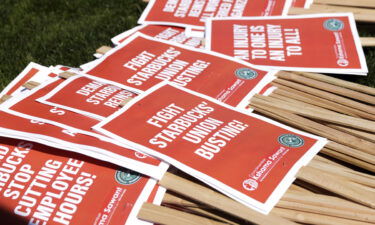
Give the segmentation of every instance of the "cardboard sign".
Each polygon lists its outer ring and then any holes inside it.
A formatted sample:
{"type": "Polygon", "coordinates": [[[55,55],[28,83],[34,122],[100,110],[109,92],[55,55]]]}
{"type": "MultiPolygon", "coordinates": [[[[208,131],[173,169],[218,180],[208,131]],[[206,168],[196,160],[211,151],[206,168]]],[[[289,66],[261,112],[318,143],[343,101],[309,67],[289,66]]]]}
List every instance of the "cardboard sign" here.
{"type": "Polygon", "coordinates": [[[4,138],[0,138],[0,168],[2,175],[0,183],[0,201],[3,211],[9,212],[9,217],[2,217],[2,223],[7,224],[127,224],[148,224],[143,221],[136,220],[136,216],[143,202],[146,202],[155,186],[155,181],[126,169],[97,161],[75,154],[64,155],[56,154],[56,150],[50,147],[26,141],[4,138]]]}
{"type": "Polygon", "coordinates": [[[125,39],[137,32],[143,33],[144,34],[158,39],[167,40],[192,47],[197,48],[204,48],[202,44],[204,39],[196,37],[187,37],[185,33],[185,29],[183,28],[171,26],[148,25],[141,25],[120,34],[110,40],[116,45],[122,43],[125,39]]]}
{"type": "Polygon", "coordinates": [[[220,0],[216,1],[202,0],[187,1],[179,0],[150,0],[146,8],[138,21],[141,24],[153,24],[177,26],[198,28],[200,29],[204,29],[204,23],[207,18],[218,17],[233,17],[256,16],[286,15],[289,8],[293,0],[220,0]]]}
{"type": "Polygon", "coordinates": [[[173,83],[215,98],[230,105],[240,107],[247,104],[249,99],[259,90],[273,78],[273,72],[269,72],[257,69],[250,64],[218,53],[191,48],[166,41],[156,39],[138,33],[107,53],[105,56],[96,61],[90,68],[86,68],[83,72],[106,80],[107,83],[115,82],[115,85],[122,84],[124,89],[141,92],[145,91],[164,80],[168,80],[173,83]]]}
{"type": "Polygon", "coordinates": [[[71,111],[100,120],[101,120],[110,115],[119,109],[122,102],[129,99],[134,98],[137,94],[134,93],[113,85],[107,84],[100,81],[91,79],[80,75],[76,75],[64,81],[46,95],[38,99],[39,102],[71,111]]]}
{"type": "MultiPolygon", "coordinates": [[[[10,137],[31,138],[32,141],[37,136],[43,135],[41,143],[46,144],[53,142],[57,143],[61,149],[77,152],[96,158],[108,161],[134,170],[150,176],[160,178],[169,166],[155,159],[149,159],[143,155],[123,146],[119,146],[117,142],[112,139],[92,131],[91,128],[99,121],[70,111],[40,103],[35,100],[51,91],[55,87],[65,80],[57,78],[40,85],[34,89],[27,95],[10,99],[1,105],[1,110],[18,117],[2,121],[0,125],[6,128],[35,134],[24,134],[20,136],[17,134],[10,135],[10,137]],[[32,125],[33,123],[40,124],[44,124],[43,129],[39,126],[32,125]]],[[[6,134],[10,130],[3,132],[6,134]]]]}
{"type": "Polygon", "coordinates": [[[123,108],[94,127],[96,130],[146,153],[158,157],[206,183],[211,186],[245,205],[263,213],[268,213],[281,197],[293,181],[298,169],[307,164],[312,158],[325,144],[327,140],[294,129],[255,114],[246,114],[214,99],[181,87],[159,84],[146,93],[139,96],[123,108]]]}
{"type": "Polygon", "coordinates": [[[42,122],[21,117],[1,111],[0,110],[0,115],[2,119],[0,122],[0,135],[6,137],[14,138],[32,141],[51,146],[57,148],[82,154],[118,165],[122,167],[125,167],[145,175],[160,179],[168,168],[168,165],[156,159],[135,151],[120,146],[108,141],[99,139],[79,132],[79,130],[73,129],[68,129],[42,122]]]}
{"type": "Polygon", "coordinates": [[[259,66],[265,66],[262,68],[296,71],[303,71],[312,72],[354,74],[365,75],[368,71],[365,58],[356,27],[354,19],[352,14],[344,13],[345,14],[319,14],[298,16],[278,17],[254,17],[234,19],[213,19],[207,21],[207,41],[206,46],[208,49],[232,56],[252,63],[259,66]]]}

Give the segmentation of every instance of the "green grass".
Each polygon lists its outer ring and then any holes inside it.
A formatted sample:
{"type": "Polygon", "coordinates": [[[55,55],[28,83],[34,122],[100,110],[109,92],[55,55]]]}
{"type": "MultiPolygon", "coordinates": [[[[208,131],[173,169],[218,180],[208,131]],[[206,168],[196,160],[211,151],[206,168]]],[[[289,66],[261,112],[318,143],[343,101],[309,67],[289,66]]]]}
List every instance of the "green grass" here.
{"type": "MultiPolygon", "coordinates": [[[[1,0],[0,13],[0,89],[7,84],[31,61],[47,66],[61,64],[76,67],[93,59],[92,55],[98,46],[111,44],[110,39],[117,34],[135,26],[140,15],[146,4],[139,0],[110,0],[106,1],[100,0],[1,0]]],[[[349,76],[347,79],[360,83],[375,87],[375,48],[365,50],[370,71],[368,77],[349,76]]],[[[375,36],[374,25],[360,26],[360,34],[368,36],[375,36]]]]}

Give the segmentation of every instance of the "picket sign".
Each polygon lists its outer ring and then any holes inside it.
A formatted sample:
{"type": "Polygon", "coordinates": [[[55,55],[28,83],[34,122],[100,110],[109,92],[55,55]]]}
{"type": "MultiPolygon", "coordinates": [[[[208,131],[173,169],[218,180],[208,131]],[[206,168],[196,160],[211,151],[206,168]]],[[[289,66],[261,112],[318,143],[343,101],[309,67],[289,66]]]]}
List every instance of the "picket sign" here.
{"type": "Polygon", "coordinates": [[[19,225],[28,223],[63,224],[93,224],[97,221],[106,221],[106,224],[151,225],[143,221],[138,220],[136,216],[143,202],[148,201],[156,203],[155,199],[160,199],[161,195],[157,191],[156,181],[108,163],[98,161],[75,153],[63,154],[58,154],[55,148],[29,141],[0,137],[2,172],[2,184],[0,201],[2,206],[2,223],[19,225]],[[107,209],[111,203],[111,210],[107,209]]]}
{"type": "Polygon", "coordinates": [[[313,3],[316,4],[325,4],[330,5],[347,6],[357,7],[370,8],[375,8],[375,2],[372,0],[314,0],[313,3]]]}
{"type": "Polygon", "coordinates": [[[375,21],[375,9],[356,8],[354,7],[335,6],[329,5],[315,5],[313,4],[309,9],[299,8],[293,8],[293,7],[289,9],[288,15],[299,15],[308,14],[329,13],[335,13],[348,12],[352,12],[354,15],[355,20],[358,22],[365,22],[374,23],[375,21]]]}
{"type": "Polygon", "coordinates": [[[270,71],[265,69],[261,69],[249,63],[216,52],[194,48],[169,41],[157,39],[140,33],[136,33],[98,59],[86,66],[82,72],[89,77],[98,77],[107,83],[115,85],[136,93],[141,93],[147,90],[156,84],[166,80],[187,88],[215,98],[232,106],[246,106],[249,99],[273,79],[275,71],[270,71]],[[226,67],[222,67],[225,63],[226,67]]]}
{"type": "Polygon", "coordinates": [[[176,26],[202,30],[204,29],[204,19],[212,17],[230,17],[255,16],[286,15],[288,10],[292,3],[292,0],[281,0],[277,1],[269,0],[266,1],[262,0],[255,0],[243,2],[239,1],[233,2],[228,2],[220,0],[214,3],[210,1],[206,0],[198,2],[193,2],[189,3],[164,0],[150,0],[138,21],[139,24],[150,24],[161,25],[176,26]]]}
{"type": "Polygon", "coordinates": [[[314,72],[365,75],[368,71],[365,57],[352,13],[326,13],[324,14],[298,15],[282,17],[283,16],[257,17],[225,18],[211,18],[206,20],[206,49],[222,53],[248,62],[265,69],[314,72]],[[319,49],[324,47],[325,51],[319,49]],[[310,60],[315,57],[317,60],[310,60]]]}

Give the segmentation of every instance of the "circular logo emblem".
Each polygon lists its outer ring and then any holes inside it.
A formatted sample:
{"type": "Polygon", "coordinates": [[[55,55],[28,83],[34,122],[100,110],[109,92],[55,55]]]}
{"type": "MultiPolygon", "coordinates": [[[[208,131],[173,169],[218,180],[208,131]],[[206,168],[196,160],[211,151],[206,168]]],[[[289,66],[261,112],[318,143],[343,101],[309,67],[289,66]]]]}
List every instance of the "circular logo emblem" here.
{"type": "Polygon", "coordinates": [[[235,74],[238,78],[248,80],[256,78],[258,75],[259,74],[255,71],[251,69],[247,68],[240,68],[235,71],[235,74]]]}
{"type": "Polygon", "coordinates": [[[253,191],[257,189],[258,187],[258,182],[256,180],[252,179],[248,179],[244,181],[243,184],[244,189],[245,189],[249,191],[253,191]]]}
{"type": "Polygon", "coordinates": [[[141,177],[141,175],[133,171],[126,169],[124,170],[117,170],[115,176],[116,181],[121,184],[126,185],[130,185],[136,183],[141,177]]]}
{"type": "Polygon", "coordinates": [[[304,145],[304,140],[300,137],[296,135],[292,134],[285,134],[278,137],[278,142],[283,145],[288,147],[292,147],[295,148],[300,147],[304,145]]]}
{"type": "Polygon", "coordinates": [[[343,29],[344,28],[344,24],[341,20],[335,19],[327,19],[324,23],[324,28],[331,31],[338,31],[343,29]]]}
{"type": "Polygon", "coordinates": [[[345,59],[339,59],[337,62],[338,65],[342,67],[345,67],[349,65],[349,61],[345,59]]]}

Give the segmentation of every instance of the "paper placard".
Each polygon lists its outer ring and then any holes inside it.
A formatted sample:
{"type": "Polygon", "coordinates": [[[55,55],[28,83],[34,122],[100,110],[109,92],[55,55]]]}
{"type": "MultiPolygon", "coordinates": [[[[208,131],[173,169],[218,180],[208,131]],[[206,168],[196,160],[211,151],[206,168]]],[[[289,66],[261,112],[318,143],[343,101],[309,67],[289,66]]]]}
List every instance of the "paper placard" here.
{"type": "Polygon", "coordinates": [[[176,84],[199,92],[215,98],[230,105],[241,107],[248,104],[248,100],[259,90],[273,79],[275,71],[271,72],[258,69],[250,64],[222,54],[188,47],[170,42],[153,38],[139,33],[137,33],[110,51],[104,56],[91,65],[82,72],[104,79],[108,83],[112,82],[116,85],[122,84],[122,87],[128,90],[141,92],[145,91],[164,80],[168,80],[176,84]]]}
{"type": "Polygon", "coordinates": [[[46,95],[38,99],[39,102],[74,112],[100,120],[112,114],[119,109],[122,102],[128,99],[134,98],[137,94],[113,85],[107,84],[97,80],[80,75],[77,75],[64,81],[46,95]]]}
{"type": "Polygon", "coordinates": [[[168,168],[168,165],[156,159],[130,149],[114,144],[116,142],[112,140],[101,140],[95,137],[80,133],[79,130],[72,128],[61,127],[46,123],[38,120],[26,118],[0,111],[0,115],[2,119],[0,122],[0,135],[6,137],[14,138],[32,141],[51,146],[57,148],[82,154],[104,161],[110,162],[119,166],[128,168],[135,171],[157,179],[160,179],[168,168]]]}
{"type": "Polygon", "coordinates": [[[2,224],[108,224],[145,225],[150,223],[138,220],[136,216],[143,202],[147,200],[155,187],[156,181],[140,175],[134,172],[105,163],[90,159],[77,154],[56,154],[56,149],[35,143],[26,141],[4,138],[0,138],[0,150],[2,175],[0,192],[1,194],[0,201],[3,211],[2,224]],[[7,218],[6,213],[9,213],[7,218]]]}
{"type": "Polygon", "coordinates": [[[204,23],[207,18],[218,17],[234,17],[257,16],[286,15],[288,10],[291,6],[292,0],[236,0],[232,1],[224,0],[211,1],[207,0],[183,1],[175,0],[150,0],[146,8],[138,21],[141,24],[149,24],[166,25],[188,27],[204,29],[204,23]]]}
{"type": "Polygon", "coordinates": [[[281,17],[252,17],[233,19],[217,19],[207,20],[207,31],[206,47],[210,50],[233,56],[264,68],[283,70],[328,73],[353,74],[366,75],[368,71],[365,58],[356,27],[353,15],[349,13],[340,13],[338,14],[321,14],[281,17]]]}
{"type": "Polygon", "coordinates": [[[149,25],[140,25],[118,35],[110,40],[116,45],[120,44],[127,38],[137,32],[143,33],[144,34],[158,39],[167,40],[192,47],[199,48],[204,48],[203,43],[204,38],[194,37],[190,37],[186,36],[184,28],[171,26],[149,25]]]}
{"type": "Polygon", "coordinates": [[[255,114],[245,113],[211,98],[182,87],[160,84],[145,93],[140,95],[123,108],[93,128],[123,143],[168,162],[185,172],[195,177],[236,200],[262,213],[268,213],[281,197],[293,181],[298,170],[309,162],[312,158],[326,143],[326,139],[305,133],[286,126],[255,114]]]}

